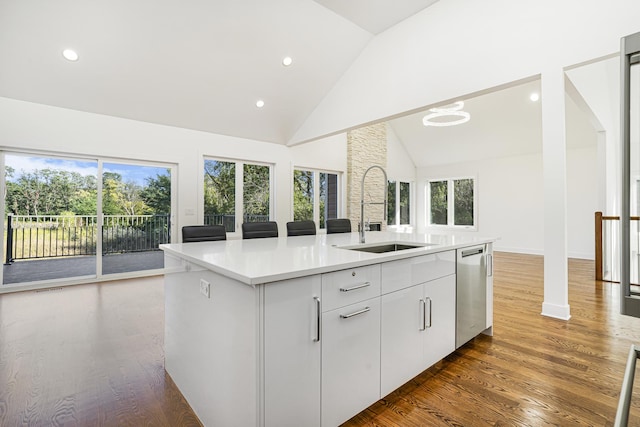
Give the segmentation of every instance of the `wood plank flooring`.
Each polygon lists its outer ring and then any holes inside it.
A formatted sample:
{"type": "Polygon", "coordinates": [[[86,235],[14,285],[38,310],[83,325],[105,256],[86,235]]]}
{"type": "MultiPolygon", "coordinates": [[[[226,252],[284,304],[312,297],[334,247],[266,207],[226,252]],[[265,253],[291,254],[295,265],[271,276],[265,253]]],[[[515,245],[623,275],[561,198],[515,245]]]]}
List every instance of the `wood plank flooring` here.
{"type": "MultiPolygon", "coordinates": [[[[571,320],[563,321],[541,316],[543,263],[540,256],[495,253],[494,337],[480,336],[399,389],[348,421],[345,426],[605,426],[613,422],[629,346],[640,341],[640,320],[618,315],[618,285],[594,281],[593,261],[569,260],[571,320]]],[[[37,292],[26,292],[0,295],[0,426],[200,426],[198,419],[163,369],[163,278],[157,277],[60,288],[37,292]]],[[[636,385],[629,426],[640,426],[640,385],[636,385]]]]}
{"type": "Polygon", "coordinates": [[[164,297],[162,277],[150,278],[67,287],[35,292],[25,292],[0,295],[0,427],[26,426],[200,426],[198,419],[164,370],[163,338],[164,334],[164,297]]]}
{"type": "MultiPolygon", "coordinates": [[[[614,419],[627,356],[631,343],[640,343],[640,320],[619,315],[619,285],[594,281],[594,265],[593,261],[569,260],[569,300],[572,317],[568,322],[540,316],[543,299],[543,259],[539,256],[495,253],[494,337],[479,336],[393,393],[350,420],[344,426],[610,426],[614,419]]],[[[629,425],[640,426],[640,389],[636,386],[629,425]]]]}

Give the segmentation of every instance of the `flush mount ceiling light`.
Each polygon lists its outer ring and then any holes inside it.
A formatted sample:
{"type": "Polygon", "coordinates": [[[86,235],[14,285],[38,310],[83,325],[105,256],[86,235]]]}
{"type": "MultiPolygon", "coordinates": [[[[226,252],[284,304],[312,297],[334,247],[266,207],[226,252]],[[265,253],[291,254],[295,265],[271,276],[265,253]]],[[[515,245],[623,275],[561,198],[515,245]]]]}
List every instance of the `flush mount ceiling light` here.
{"type": "Polygon", "coordinates": [[[73,50],[71,49],[64,49],[62,53],[63,57],[68,60],[74,62],[78,60],[79,58],[78,54],[73,50]]]}
{"type": "Polygon", "coordinates": [[[537,92],[533,92],[530,96],[530,100],[533,102],[535,102],[539,100],[539,94],[537,92]]]}
{"type": "Polygon", "coordinates": [[[470,113],[461,110],[464,106],[464,101],[458,101],[454,103],[443,107],[432,108],[428,111],[432,112],[423,117],[423,125],[426,126],[442,127],[458,125],[465,123],[470,120],[470,113]],[[458,119],[441,121],[432,119],[440,118],[442,117],[459,117],[458,119]]]}
{"type": "Polygon", "coordinates": [[[264,101],[260,99],[261,100],[256,101],[256,107],[258,108],[260,108],[264,107],[265,103],[264,101]]]}
{"type": "Polygon", "coordinates": [[[291,65],[293,61],[291,57],[287,56],[283,58],[282,62],[283,66],[289,66],[291,65]]]}

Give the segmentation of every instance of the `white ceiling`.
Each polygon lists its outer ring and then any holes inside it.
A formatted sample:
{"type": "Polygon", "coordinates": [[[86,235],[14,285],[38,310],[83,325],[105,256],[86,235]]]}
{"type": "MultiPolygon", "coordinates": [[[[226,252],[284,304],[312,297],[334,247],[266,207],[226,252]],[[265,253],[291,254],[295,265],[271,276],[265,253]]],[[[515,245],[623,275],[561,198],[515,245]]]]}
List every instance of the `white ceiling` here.
{"type": "Polygon", "coordinates": [[[428,111],[421,112],[396,119],[389,122],[394,131],[410,154],[417,167],[443,164],[460,163],[468,161],[536,152],[540,151],[541,131],[541,109],[540,102],[531,102],[529,97],[532,92],[540,93],[540,81],[535,81],[482,95],[469,99],[464,99],[464,110],[470,113],[471,117],[468,122],[460,125],[445,127],[424,127],[422,119],[428,111]],[[520,136],[513,137],[512,129],[520,129],[524,131],[520,136]]]}
{"type": "Polygon", "coordinates": [[[432,4],[435,0],[353,0],[347,1],[315,0],[189,0],[136,0],[84,1],[0,0],[0,96],[78,110],[155,123],[285,144],[376,34],[432,4]],[[67,62],[60,53],[66,48],[74,48],[81,57],[76,63],[67,62]],[[285,68],[280,61],[287,55],[293,58],[293,65],[285,68]],[[266,102],[260,110],[254,105],[259,98],[266,102]]]}
{"type": "Polygon", "coordinates": [[[354,23],[372,34],[378,34],[409,17],[437,2],[439,0],[403,0],[399,1],[381,0],[314,0],[318,3],[330,9],[354,23]]]}

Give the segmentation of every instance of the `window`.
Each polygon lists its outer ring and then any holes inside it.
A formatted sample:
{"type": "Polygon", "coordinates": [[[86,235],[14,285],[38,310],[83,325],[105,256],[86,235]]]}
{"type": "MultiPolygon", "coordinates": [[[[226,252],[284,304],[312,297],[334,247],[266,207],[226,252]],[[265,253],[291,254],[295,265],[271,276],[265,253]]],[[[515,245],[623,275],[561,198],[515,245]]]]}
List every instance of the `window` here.
{"type": "Polygon", "coordinates": [[[271,166],[247,163],[239,161],[226,161],[211,159],[204,159],[204,224],[224,225],[227,232],[235,232],[241,222],[261,222],[270,220],[271,202],[271,166]],[[239,223],[236,219],[237,215],[243,219],[239,223]]]}
{"type": "Polygon", "coordinates": [[[338,217],[339,200],[338,193],[339,185],[338,174],[325,172],[295,169],[293,179],[293,215],[294,221],[307,220],[313,220],[318,224],[320,229],[325,229],[325,225],[326,219],[333,219],[338,217]]]}
{"type": "Polygon", "coordinates": [[[428,182],[429,222],[430,225],[438,225],[468,227],[475,227],[475,180],[472,178],[462,178],[458,179],[434,180],[428,182]]]}
{"type": "Polygon", "coordinates": [[[409,182],[395,181],[388,181],[387,208],[387,224],[392,226],[401,225],[409,225],[411,222],[410,207],[411,209],[411,185],[409,182]]]}

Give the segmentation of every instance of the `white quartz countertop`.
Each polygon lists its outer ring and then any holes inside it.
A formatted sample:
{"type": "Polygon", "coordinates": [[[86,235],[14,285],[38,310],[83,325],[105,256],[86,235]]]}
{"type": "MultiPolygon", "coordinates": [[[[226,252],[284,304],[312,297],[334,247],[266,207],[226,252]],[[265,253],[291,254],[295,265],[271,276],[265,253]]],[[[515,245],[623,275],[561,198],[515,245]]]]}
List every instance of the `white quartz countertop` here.
{"type": "MultiPolygon", "coordinates": [[[[496,238],[482,237],[467,235],[445,235],[385,232],[366,232],[366,244],[360,244],[358,232],[339,234],[269,238],[241,240],[171,244],[159,245],[166,253],[249,285],[255,285],[395,260],[471,246],[495,241],[496,238]],[[379,254],[340,248],[344,246],[369,246],[386,242],[428,244],[423,247],[379,254]]],[[[166,268],[167,273],[171,273],[172,268],[166,268]]]]}

